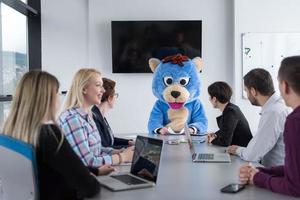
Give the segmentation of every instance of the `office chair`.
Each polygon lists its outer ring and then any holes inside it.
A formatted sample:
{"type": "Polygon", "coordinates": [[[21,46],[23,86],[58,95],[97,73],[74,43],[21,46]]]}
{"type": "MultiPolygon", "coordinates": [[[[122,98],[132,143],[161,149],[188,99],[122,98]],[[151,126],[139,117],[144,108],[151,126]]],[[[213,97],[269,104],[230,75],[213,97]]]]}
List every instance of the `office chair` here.
{"type": "Polygon", "coordinates": [[[0,200],[38,200],[37,177],[37,168],[36,163],[35,152],[33,146],[8,136],[0,134],[0,200]]]}

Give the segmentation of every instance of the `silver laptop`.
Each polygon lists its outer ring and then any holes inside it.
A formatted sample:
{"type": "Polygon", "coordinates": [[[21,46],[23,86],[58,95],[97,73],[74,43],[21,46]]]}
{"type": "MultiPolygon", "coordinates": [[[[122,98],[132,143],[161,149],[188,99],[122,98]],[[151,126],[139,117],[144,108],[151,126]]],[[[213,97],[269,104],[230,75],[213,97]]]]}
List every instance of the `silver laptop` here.
{"type": "Polygon", "coordinates": [[[230,155],[227,153],[196,153],[195,149],[190,132],[188,126],[185,126],[184,131],[187,138],[187,139],[192,156],[192,161],[195,162],[214,162],[225,163],[229,163],[231,162],[230,155]]]}
{"type": "Polygon", "coordinates": [[[141,136],[137,136],[136,140],[135,145],[134,153],[130,173],[125,173],[106,176],[99,176],[98,179],[101,184],[111,190],[116,191],[135,189],[141,188],[152,187],[156,184],[160,162],[161,154],[163,144],[163,140],[141,136]]]}

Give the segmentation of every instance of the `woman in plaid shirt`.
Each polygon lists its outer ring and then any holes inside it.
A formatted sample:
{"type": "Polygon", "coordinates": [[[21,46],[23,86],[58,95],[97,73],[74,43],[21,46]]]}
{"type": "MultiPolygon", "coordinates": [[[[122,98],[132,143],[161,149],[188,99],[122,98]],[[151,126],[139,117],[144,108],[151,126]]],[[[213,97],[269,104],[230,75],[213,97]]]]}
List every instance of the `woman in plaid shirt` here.
{"type": "Polygon", "coordinates": [[[92,106],[101,102],[101,97],[105,91],[101,84],[103,84],[101,74],[97,69],[85,68],[79,70],[75,75],[70,89],[67,95],[66,100],[65,107],[59,118],[59,124],[72,148],[86,166],[93,167],[100,167],[105,165],[118,164],[125,162],[131,162],[133,155],[133,148],[127,148],[125,151],[102,147],[101,143],[101,139],[95,123],[93,120],[91,109],[92,106]]]}

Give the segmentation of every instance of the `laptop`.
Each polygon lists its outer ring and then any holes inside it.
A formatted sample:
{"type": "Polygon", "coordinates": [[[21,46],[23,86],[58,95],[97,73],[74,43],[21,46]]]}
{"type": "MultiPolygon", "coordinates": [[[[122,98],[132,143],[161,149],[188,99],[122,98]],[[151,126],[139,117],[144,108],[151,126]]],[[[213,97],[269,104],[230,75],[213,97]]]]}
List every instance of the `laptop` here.
{"type": "Polygon", "coordinates": [[[192,156],[192,161],[195,162],[207,162],[224,163],[229,163],[231,162],[230,155],[227,153],[196,153],[195,149],[191,136],[188,126],[185,126],[184,131],[187,138],[188,143],[192,156]]]}
{"type": "Polygon", "coordinates": [[[130,171],[130,173],[123,173],[106,176],[101,176],[97,177],[97,178],[101,185],[113,191],[118,191],[135,189],[142,188],[151,187],[155,186],[157,179],[160,162],[163,143],[163,140],[141,136],[137,136],[135,144],[133,159],[130,171]]]}

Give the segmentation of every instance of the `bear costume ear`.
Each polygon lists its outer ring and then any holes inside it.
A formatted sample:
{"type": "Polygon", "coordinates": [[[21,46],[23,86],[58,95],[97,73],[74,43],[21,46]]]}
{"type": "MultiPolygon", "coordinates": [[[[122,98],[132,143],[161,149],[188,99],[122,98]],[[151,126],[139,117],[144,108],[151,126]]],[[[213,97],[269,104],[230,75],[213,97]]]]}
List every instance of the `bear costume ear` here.
{"type": "Polygon", "coordinates": [[[201,58],[200,57],[196,57],[192,59],[193,63],[195,64],[198,71],[198,72],[202,72],[203,66],[203,62],[201,58]]]}
{"type": "Polygon", "coordinates": [[[161,61],[159,59],[155,58],[150,58],[149,61],[149,65],[152,72],[154,72],[156,68],[161,61]]]}

